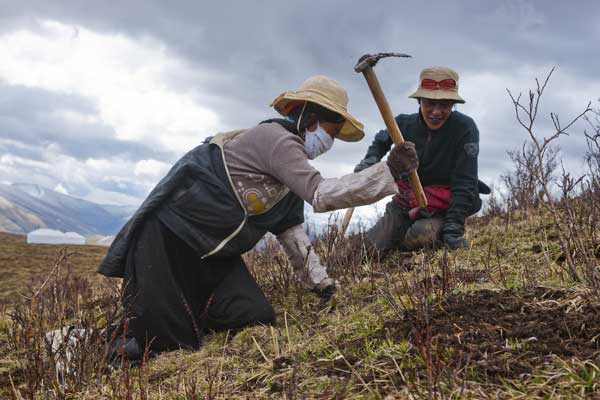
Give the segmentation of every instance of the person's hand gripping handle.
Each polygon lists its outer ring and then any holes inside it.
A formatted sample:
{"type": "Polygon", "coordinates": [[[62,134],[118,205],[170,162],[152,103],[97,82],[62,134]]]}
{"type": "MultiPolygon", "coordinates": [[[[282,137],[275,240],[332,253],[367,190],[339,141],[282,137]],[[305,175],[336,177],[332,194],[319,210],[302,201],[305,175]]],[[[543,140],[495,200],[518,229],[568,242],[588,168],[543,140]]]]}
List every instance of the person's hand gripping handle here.
{"type": "MultiPolygon", "coordinates": [[[[384,95],[378,80],[373,69],[374,64],[382,57],[374,56],[366,56],[361,57],[355,69],[358,72],[362,72],[365,78],[383,118],[389,133],[396,146],[405,142],[400,130],[395,120],[388,102],[384,95]]],[[[423,189],[416,171],[416,169],[409,174],[409,183],[415,194],[417,203],[420,208],[427,208],[427,201],[423,189]]]]}
{"type": "MultiPolygon", "coordinates": [[[[409,55],[397,53],[380,53],[372,55],[368,54],[361,56],[354,69],[358,73],[362,73],[365,78],[386,125],[392,139],[395,145],[399,145],[405,142],[401,132],[394,118],[389,105],[373,69],[379,59],[387,57],[410,57],[409,55]]],[[[408,176],[410,185],[414,192],[418,206],[421,208],[427,208],[427,200],[415,168],[408,176]]],[[[346,213],[341,227],[339,233],[339,237],[343,237],[352,216],[354,208],[349,208],[346,213]]]]}

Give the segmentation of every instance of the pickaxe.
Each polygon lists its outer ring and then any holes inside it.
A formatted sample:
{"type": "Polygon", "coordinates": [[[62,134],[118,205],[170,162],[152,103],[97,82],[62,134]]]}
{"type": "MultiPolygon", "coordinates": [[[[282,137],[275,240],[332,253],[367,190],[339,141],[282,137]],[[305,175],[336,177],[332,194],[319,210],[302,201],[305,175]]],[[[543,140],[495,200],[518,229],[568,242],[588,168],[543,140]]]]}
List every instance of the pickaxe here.
{"type": "MultiPolygon", "coordinates": [[[[398,145],[404,142],[402,134],[395,120],[388,102],[387,101],[373,69],[375,65],[381,58],[392,57],[411,57],[410,55],[398,53],[379,53],[374,55],[366,54],[360,57],[357,64],[354,68],[357,73],[362,73],[365,78],[386,125],[394,144],[398,145]]],[[[415,194],[418,206],[424,209],[428,204],[423,189],[416,171],[413,171],[409,176],[409,183],[415,194]]],[[[349,208],[346,212],[339,233],[340,237],[343,237],[353,214],[354,208],[349,208]]]]}

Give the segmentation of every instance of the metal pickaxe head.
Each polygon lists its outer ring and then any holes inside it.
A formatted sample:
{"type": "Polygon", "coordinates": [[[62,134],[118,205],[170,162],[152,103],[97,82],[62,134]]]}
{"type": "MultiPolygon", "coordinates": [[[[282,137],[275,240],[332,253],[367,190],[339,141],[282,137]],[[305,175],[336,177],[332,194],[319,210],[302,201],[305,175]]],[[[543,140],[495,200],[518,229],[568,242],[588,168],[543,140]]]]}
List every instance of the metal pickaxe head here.
{"type": "Polygon", "coordinates": [[[366,54],[360,57],[354,69],[358,73],[363,72],[366,68],[375,66],[375,65],[380,59],[388,57],[401,57],[406,58],[411,57],[410,55],[401,53],[393,53],[387,52],[389,53],[366,54]]]}

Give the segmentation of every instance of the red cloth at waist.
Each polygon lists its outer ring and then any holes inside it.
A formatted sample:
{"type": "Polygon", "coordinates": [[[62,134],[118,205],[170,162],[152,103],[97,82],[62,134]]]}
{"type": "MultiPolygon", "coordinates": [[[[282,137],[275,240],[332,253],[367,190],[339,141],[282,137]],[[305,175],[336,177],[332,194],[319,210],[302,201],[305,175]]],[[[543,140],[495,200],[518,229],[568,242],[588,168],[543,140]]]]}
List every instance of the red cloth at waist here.
{"type": "MultiPolygon", "coordinates": [[[[423,187],[423,188],[428,204],[425,211],[432,213],[445,211],[449,208],[451,196],[450,186],[446,185],[431,185],[423,187]]],[[[408,209],[418,208],[416,197],[407,180],[398,180],[397,185],[400,193],[392,198],[400,205],[408,209]]]]}

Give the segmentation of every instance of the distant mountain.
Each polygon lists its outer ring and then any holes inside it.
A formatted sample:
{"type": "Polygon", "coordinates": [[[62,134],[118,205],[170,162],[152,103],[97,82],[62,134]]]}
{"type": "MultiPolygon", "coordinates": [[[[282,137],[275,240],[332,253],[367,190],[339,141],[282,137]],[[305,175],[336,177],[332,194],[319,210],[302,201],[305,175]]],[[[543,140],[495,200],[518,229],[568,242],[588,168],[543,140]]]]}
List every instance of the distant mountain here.
{"type": "Polygon", "coordinates": [[[131,206],[113,205],[99,204],[102,208],[109,212],[113,216],[121,218],[125,222],[130,218],[137,209],[137,206],[131,206]]]}
{"type": "MultiPolygon", "coordinates": [[[[127,206],[99,204],[66,195],[35,184],[17,183],[8,185],[0,183],[0,232],[24,234],[39,228],[46,228],[59,230],[64,232],[73,231],[85,236],[98,235],[115,235],[138,207],[132,206],[127,206]]],[[[309,203],[304,204],[305,221],[308,226],[309,236],[313,239],[327,227],[328,223],[340,224],[343,217],[343,212],[337,212],[339,217],[330,219],[330,213],[315,213],[309,203]]],[[[361,222],[366,222],[356,215],[349,229],[354,229],[361,222]]]]}
{"type": "Polygon", "coordinates": [[[65,231],[72,231],[85,235],[113,235],[120,229],[130,215],[135,211],[135,207],[106,205],[102,205],[73,197],[33,184],[18,183],[10,185],[0,184],[0,231],[24,234],[38,228],[47,228],[65,231]]]}

